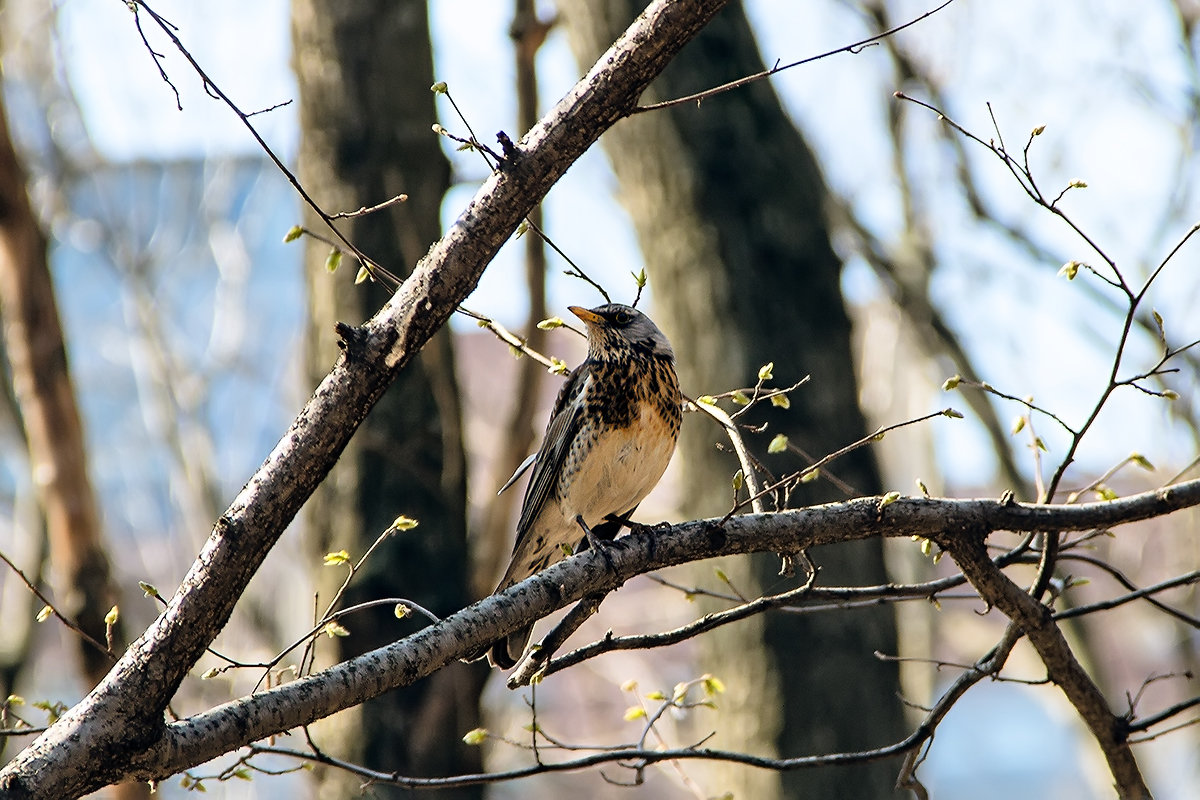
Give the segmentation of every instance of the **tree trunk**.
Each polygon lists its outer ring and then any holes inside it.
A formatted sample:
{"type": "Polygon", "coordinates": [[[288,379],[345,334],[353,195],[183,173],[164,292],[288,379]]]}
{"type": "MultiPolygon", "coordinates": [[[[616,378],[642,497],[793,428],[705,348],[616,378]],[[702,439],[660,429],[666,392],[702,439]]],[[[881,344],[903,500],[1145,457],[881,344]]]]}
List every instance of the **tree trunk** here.
{"type": "MultiPolygon", "coordinates": [[[[637,116],[614,127],[603,139],[644,252],[658,319],[676,347],[683,390],[693,396],[753,385],[758,367],[773,360],[779,384],[811,374],[812,380],[791,395],[791,410],[763,412],[756,421],[770,423],[769,433],[750,442],[768,466],[780,472],[797,465],[762,453],[771,434],[781,433],[816,458],[864,436],[867,427],[858,406],[849,322],[840,293],[840,263],[832,250],[822,205],[828,192],[813,155],[783,110],[770,84],[764,81],[704,100],[637,116]]],[[[896,666],[878,662],[872,652],[896,652],[896,624],[889,608],[825,616],[766,615],[720,629],[702,639],[702,668],[720,676],[729,688],[714,745],[789,756],[862,749],[890,743],[904,736],[896,666]]],[[[643,97],[643,104],[685,95],[765,69],[742,8],[733,3],[687,46],[643,97]]],[[[706,793],[733,792],[734,797],[885,797],[893,792],[896,764],[777,773],[730,767],[706,793]]],[[[723,435],[703,418],[687,422],[680,444],[682,516],[697,518],[726,512],[736,460],[713,447],[723,435]]],[[[579,61],[588,64],[639,11],[631,1],[596,4],[585,0],[559,0],[564,21],[579,61]]],[[[881,545],[878,541],[812,552],[822,585],[886,583],[881,545]]],[[[778,559],[755,557],[720,565],[745,596],[781,587],[778,559]]],[[[835,463],[830,470],[858,494],[874,493],[881,486],[870,450],[860,450],[835,463]]],[[[818,503],[844,495],[823,479],[797,491],[792,503],[818,503]]],[[[713,584],[711,566],[703,568],[702,582],[713,584]]]]}
{"type": "MultiPolygon", "coordinates": [[[[103,538],[97,501],[88,473],[83,427],[68,366],[63,332],[47,258],[46,242],[28,199],[25,176],[10,138],[5,108],[0,104],[0,314],[3,320],[3,338],[11,369],[11,378],[27,441],[30,464],[45,521],[56,608],[96,642],[104,644],[110,635],[117,653],[124,641],[120,620],[107,632],[106,614],[119,600],[103,538]]],[[[84,686],[91,687],[102,681],[114,659],[83,638],[70,634],[78,652],[84,686]]],[[[148,797],[148,786],[136,783],[117,786],[114,796],[122,798],[148,797]]]]}
{"type": "MultiPolygon", "coordinates": [[[[489,499],[482,515],[473,548],[473,583],[475,596],[484,596],[492,592],[511,553],[516,505],[522,495],[516,491],[507,491],[489,499]]],[[[500,480],[507,480],[533,449],[535,433],[534,415],[539,406],[540,391],[547,372],[540,363],[530,357],[518,361],[516,383],[511,410],[496,457],[499,466],[495,472],[500,480]]],[[[514,0],[514,19],[510,31],[514,46],[517,105],[517,132],[522,133],[532,128],[538,119],[538,88],[536,56],[552,23],[539,18],[534,0],[514,0]]],[[[529,307],[524,333],[526,344],[534,351],[544,351],[546,334],[535,325],[547,317],[545,277],[546,266],[545,245],[539,235],[524,236],[525,276],[529,307]]],[[[539,229],[543,223],[542,209],[538,204],[526,218],[539,229]]]]}
{"type": "MultiPolygon", "coordinates": [[[[301,94],[300,178],[326,210],[351,211],[406,193],[410,200],[346,222],[343,230],[369,257],[397,274],[405,275],[440,235],[439,206],[449,183],[449,166],[430,127],[434,120],[432,56],[424,2],[300,0],[293,5],[295,63],[301,94]]],[[[469,603],[465,516],[466,496],[459,402],[448,328],[426,345],[415,368],[403,372],[361,427],[332,473],[305,509],[323,609],[346,574],[321,565],[321,553],[346,549],[356,560],[399,514],[418,519],[419,528],[389,537],[350,586],[344,605],[388,596],[408,597],[442,616],[469,603]]],[[[478,725],[478,698],[486,671],[458,663],[413,690],[388,694],[340,716],[322,732],[321,743],[342,756],[376,768],[411,775],[443,775],[479,770],[479,749],[467,747],[459,737],[478,725]]],[[[387,296],[378,284],[353,285],[355,265],[346,258],[347,274],[329,274],[323,266],[330,246],[309,239],[306,262],[311,320],[308,342],[309,375],[315,385],[337,357],[334,322],[359,323],[381,306],[387,296]]],[[[344,620],[352,636],[338,640],[337,659],[347,658],[401,637],[419,624],[397,621],[390,606],[344,620]]],[[[357,794],[359,781],[329,774],[321,796],[336,797],[357,794]]],[[[478,787],[445,793],[446,797],[480,798],[478,787]]],[[[379,797],[401,794],[394,789],[373,787],[379,797]]],[[[320,223],[312,215],[305,223],[315,231],[320,223]]]]}

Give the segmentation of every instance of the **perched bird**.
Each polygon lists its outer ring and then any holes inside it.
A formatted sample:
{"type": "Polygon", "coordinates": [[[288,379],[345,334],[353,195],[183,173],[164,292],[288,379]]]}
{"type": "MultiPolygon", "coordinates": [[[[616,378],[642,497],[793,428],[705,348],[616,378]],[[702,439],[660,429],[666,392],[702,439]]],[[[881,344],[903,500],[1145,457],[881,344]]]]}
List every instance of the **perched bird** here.
{"type": "MultiPolygon", "coordinates": [[[[571,305],[570,310],[587,325],[588,352],[586,360],[570,373],[558,397],[540,448],[532,460],[533,472],[523,500],[512,559],[496,590],[501,591],[566,557],[585,536],[585,526],[611,538],[620,528],[618,518],[626,519],[660,479],[673,453],[681,423],[681,395],[674,366],[674,354],[666,337],[646,315],[627,305],[607,304],[591,310],[571,305]]],[[[531,634],[532,625],[492,644],[487,653],[491,665],[508,670],[521,658],[531,634]]],[[[527,460],[514,478],[530,465],[527,460]]]]}

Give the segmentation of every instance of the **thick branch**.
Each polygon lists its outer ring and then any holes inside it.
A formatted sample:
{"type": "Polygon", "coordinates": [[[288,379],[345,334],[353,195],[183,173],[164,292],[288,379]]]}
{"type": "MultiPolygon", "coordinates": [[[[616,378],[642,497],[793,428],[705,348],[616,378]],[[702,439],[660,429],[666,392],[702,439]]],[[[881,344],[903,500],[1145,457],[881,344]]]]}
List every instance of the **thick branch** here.
{"type": "Polygon", "coordinates": [[[0,772],[0,797],[65,797],[81,794],[124,776],[134,756],[148,749],[157,752],[176,739],[163,727],[162,711],[192,665],[227,621],[240,594],[281,533],[332,466],[361,420],[393,379],[475,286],[483,270],[517,225],[565,171],[608,127],[632,110],[645,87],[727,0],[660,0],[645,11],[581,81],[518,144],[499,172],[489,178],[441,241],[434,246],[383,310],[360,329],[343,328],[344,354],[274,450],[217,523],[209,541],[162,616],[130,648],[103,682],[0,772]]]}
{"type": "MultiPolygon", "coordinates": [[[[718,520],[691,521],[665,530],[628,535],[607,551],[614,570],[608,570],[604,556],[585,551],[497,595],[485,599],[409,637],[306,678],[223,705],[202,714],[167,725],[162,739],[142,752],[129,767],[128,777],[159,779],[252,742],[306,724],[391,689],[407,686],[481,646],[587,596],[614,590],[634,575],[706,558],[754,552],[774,552],[875,537],[936,536],[950,552],[983,552],[983,539],[990,531],[1070,531],[1141,520],[1200,504],[1199,480],[1122,500],[1074,506],[1038,506],[987,500],[903,499],[881,508],[877,497],[792,511],[735,517],[720,525],[718,520]]],[[[968,559],[969,575],[975,575],[981,567],[968,559]]],[[[1028,612],[1021,608],[1019,619],[1027,622],[1028,612]]]]}
{"type": "Polygon", "coordinates": [[[1048,676],[1065,694],[1097,741],[1109,765],[1120,797],[1126,800],[1139,800],[1151,797],[1128,742],[1128,721],[1112,713],[1101,691],[1076,658],[1062,632],[1054,621],[1050,609],[1023,590],[996,567],[987,554],[982,538],[968,535],[945,540],[945,547],[982,597],[1001,611],[1024,632],[1046,666],[1048,676]]]}

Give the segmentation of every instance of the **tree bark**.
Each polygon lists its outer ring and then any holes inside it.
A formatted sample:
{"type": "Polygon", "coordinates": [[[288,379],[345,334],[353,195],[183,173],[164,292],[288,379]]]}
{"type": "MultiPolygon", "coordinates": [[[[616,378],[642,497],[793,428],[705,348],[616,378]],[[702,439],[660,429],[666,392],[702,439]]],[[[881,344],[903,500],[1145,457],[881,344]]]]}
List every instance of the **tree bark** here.
{"type": "MultiPolygon", "coordinates": [[[[342,230],[369,258],[405,276],[440,235],[440,205],[450,179],[450,167],[430,126],[435,121],[432,52],[424,0],[374,0],[347,4],[338,0],[298,0],[293,4],[294,60],[300,91],[301,143],[298,174],[325,209],[351,211],[406,193],[409,200],[347,221],[342,230]]],[[[305,522],[322,602],[332,597],[346,575],[322,565],[322,554],[345,549],[357,560],[400,513],[420,521],[418,529],[393,536],[375,552],[349,586],[343,605],[396,595],[412,598],[442,616],[470,602],[465,516],[466,488],[459,397],[449,330],[443,328],[423,349],[413,368],[403,372],[378,403],[306,509],[305,522]]],[[[478,698],[487,672],[479,665],[453,664],[410,692],[387,694],[341,714],[321,726],[317,736],[332,755],[369,766],[418,776],[479,771],[481,749],[463,744],[462,733],[479,726],[478,698]]],[[[308,376],[316,384],[337,356],[336,322],[360,323],[387,299],[386,288],[374,283],[353,284],[351,274],[330,274],[323,268],[330,246],[310,238],[306,248],[309,308],[308,376]]],[[[398,620],[389,606],[363,611],[344,622],[352,635],[336,639],[332,661],[342,661],[400,638],[425,622],[398,620]]],[[[357,792],[359,780],[335,769],[321,774],[320,797],[343,797],[357,792]]],[[[447,798],[481,798],[479,786],[446,793],[447,798]]],[[[314,231],[322,223],[310,209],[305,224],[314,231]]],[[[399,789],[377,787],[379,796],[393,796],[399,789]]]]}
{"type": "MultiPolygon", "coordinates": [[[[778,382],[788,383],[810,373],[813,381],[792,394],[790,411],[772,410],[756,419],[818,458],[866,435],[867,427],[857,402],[850,324],[840,295],[840,262],[831,249],[823,205],[828,192],[815,159],[766,80],[703,101],[639,115],[606,133],[604,142],[644,252],[658,319],[675,344],[683,389],[694,396],[753,384],[758,366],[773,361],[778,382]]],[[[835,617],[768,615],[702,638],[702,667],[724,677],[730,692],[719,737],[756,752],[790,755],[862,748],[870,741],[895,737],[903,727],[897,667],[874,659],[873,651],[896,653],[896,629],[891,609],[883,608],[835,617]]],[[[691,94],[765,69],[741,5],[731,4],[679,56],[648,91],[643,104],[691,94]]],[[[895,765],[778,774],[734,768],[710,792],[732,791],[736,797],[884,797],[893,793],[895,765]]],[[[693,518],[724,513],[737,462],[712,446],[724,435],[706,419],[686,425],[680,444],[683,517],[693,518]]],[[[564,21],[579,59],[587,64],[640,9],[634,0],[596,4],[583,0],[560,0],[564,21]]],[[[812,553],[822,581],[839,584],[887,582],[880,541],[812,553]]],[[[779,560],[761,557],[721,564],[741,593],[751,597],[778,583],[779,560]]],[[[880,478],[870,450],[862,449],[832,465],[831,471],[861,494],[879,490],[880,478]]],[[[823,480],[807,486],[792,497],[796,503],[823,502],[843,495],[823,480]]],[[[764,441],[755,448],[770,468],[786,462],[764,455],[764,441]]],[[[700,580],[711,582],[711,567],[705,567],[700,580]]]]}

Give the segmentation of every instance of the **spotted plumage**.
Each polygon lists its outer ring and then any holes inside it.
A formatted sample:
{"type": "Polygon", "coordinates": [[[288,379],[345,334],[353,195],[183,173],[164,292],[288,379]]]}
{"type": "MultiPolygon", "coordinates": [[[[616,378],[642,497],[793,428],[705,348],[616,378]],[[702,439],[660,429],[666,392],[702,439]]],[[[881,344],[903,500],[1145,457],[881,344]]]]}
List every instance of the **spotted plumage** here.
{"type": "MultiPolygon", "coordinates": [[[[496,591],[501,591],[563,558],[584,537],[575,517],[580,516],[591,529],[603,524],[608,517],[628,516],[659,481],[672,455],[681,423],[681,396],[674,366],[674,354],[667,339],[648,317],[627,305],[609,304],[594,309],[570,308],[587,326],[588,358],[570,374],[559,394],[541,446],[532,463],[533,471],[523,502],[512,559],[496,591]]],[[[487,656],[494,667],[511,668],[524,652],[532,628],[523,629],[491,645],[487,656]]]]}

